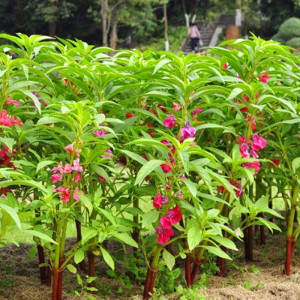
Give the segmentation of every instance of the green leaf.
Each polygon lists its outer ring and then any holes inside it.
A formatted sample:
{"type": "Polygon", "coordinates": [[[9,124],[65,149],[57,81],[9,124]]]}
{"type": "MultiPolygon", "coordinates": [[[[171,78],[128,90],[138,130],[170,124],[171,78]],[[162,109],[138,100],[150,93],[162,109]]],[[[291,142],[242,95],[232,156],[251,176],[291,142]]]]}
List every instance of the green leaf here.
{"type": "Polygon", "coordinates": [[[212,246],[205,246],[204,248],[208,250],[208,252],[209,252],[217,256],[228,260],[232,260],[229,255],[219,248],[212,246]]]}
{"type": "Polygon", "coordinates": [[[76,267],[71,264],[69,264],[68,263],[67,268],[71,273],[76,274],[77,272],[77,271],[76,267]]]}
{"type": "Polygon", "coordinates": [[[296,170],[300,167],[300,157],[295,158],[292,162],[292,168],[294,173],[296,174],[296,170]]]}
{"type": "Polygon", "coordinates": [[[183,181],[183,182],[187,187],[192,196],[195,197],[197,196],[197,188],[196,184],[191,181],[192,180],[186,179],[181,180],[183,181]]]}
{"type": "Polygon", "coordinates": [[[200,243],[202,236],[202,230],[201,232],[200,227],[196,226],[197,225],[193,223],[193,225],[188,231],[187,238],[190,251],[197,247],[200,243]]]}
{"type": "Polygon", "coordinates": [[[0,209],[3,209],[13,220],[19,229],[21,229],[21,223],[19,217],[17,213],[14,209],[7,205],[2,203],[0,203],[0,209]]]}
{"type": "Polygon", "coordinates": [[[100,249],[104,260],[109,266],[113,271],[115,267],[114,261],[110,254],[102,247],[100,245],[100,249]]]}
{"type": "Polygon", "coordinates": [[[112,235],[113,236],[126,244],[127,244],[133,247],[138,248],[138,245],[134,239],[133,241],[133,238],[126,233],[121,233],[113,232],[112,235]]]}
{"type": "Polygon", "coordinates": [[[157,211],[151,210],[147,212],[143,215],[142,220],[142,228],[145,228],[154,223],[158,220],[160,214],[159,211],[157,211]]]}
{"type": "Polygon", "coordinates": [[[36,173],[37,173],[43,168],[54,163],[56,163],[55,161],[45,160],[47,161],[43,161],[39,162],[36,168],[36,173]]]}
{"type": "Polygon", "coordinates": [[[14,139],[10,138],[6,138],[0,137],[0,142],[4,143],[11,152],[13,150],[13,146],[15,142],[14,139]]]}
{"type": "Polygon", "coordinates": [[[135,185],[137,185],[141,183],[147,175],[148,175],[162,164],[166,162],[165,161],[159,160],[151,160],[144,165],[142,167],[139,171],[136,177],[135,185]]]}
{"type": "Polygon", "coordinates": [[[84,253],[85,253],[83,248],[81,248],[77,250],[74,255],[74,262],[77,264],[84,260],[84,253]]]}
{"type": "Polygon", "coordinates": [[[211,236],[210,238],[217,242],[219,244],[226,247],[226,248],[237,251],[239,250],[237,249],[235,244],[230,239],[220,236],[214,235],[216,236],[211,236]]]}
{"type": "Polygon", "coordinates": [[[172,270],[175,264],[175,257],[169,252],[165,249],[164,248],[163,254],[163,258],[165,262],[166,265],[170,271],[172,270]]]}
{"type": "Polygon", "coordinates": [[[143,165],[148,161],[146,160],[141,156],[133,152],[126,150],[119,150],[134,160],[136,160],[137,161],[143,165]]]}
{"type": "Polygon", "coordinates": [[[35,230],[27,229],[29,230],[24,230],[24,232],[36,237],[40,238],[42,240],[55,244],[57,244],[52,238],[45,234],[41,232],[35,230]]]}

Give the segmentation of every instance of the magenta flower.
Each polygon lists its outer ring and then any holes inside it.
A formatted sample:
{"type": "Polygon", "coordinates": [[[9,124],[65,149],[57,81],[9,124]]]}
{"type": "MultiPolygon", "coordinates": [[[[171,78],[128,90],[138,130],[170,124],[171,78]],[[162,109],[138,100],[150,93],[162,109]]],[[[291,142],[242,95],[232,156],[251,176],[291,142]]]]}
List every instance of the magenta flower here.
{"type": "Polygon", "coordinates": [[[250,156],[249,152],[248,151],[248,145],[246,143],[242,143],[239,148],[241,155],[245,158],[249,158],[250,156]]]}
{"type": "Polygon", "coordinates": [[[157,240],[159,244],[163,244],[167,243],[170,239],[170,237],[174,235],[174,234],[173,230],[171,226],[159,226],[156,228],[156,232],[158,235],[157,240]]]}
{"type": "Polygon", "coordinates": [[[179,111],[181,108],[182,107],[178,104],[174,102],[173,103],[173,107],[174,111],[179,111]]]}
{"type": "Polygon", "coordinates": [[[188,122],[190,121],[186,122],[185,127],[184,126],[181,130],[181,142],[182,142],[187,139],[190,138],[194,138],[196,131],[196,129],[195,128],[190,126],[190,122],[188,122]]]}
{"type": "Polygon", "coordinates": [[[177,223],[181,220],[182,216],[182,214],[178,205],[176,205],[175,208],[171,209],[169,209],[164,217],[160,219],[160,222],[163,227],[170,225],[168,226],[170,226],[177,223]]]}
{"type": "Polygon", "coordinates": [[[156,209],[160,209],[162,206],[162,202],[161,204],[162,197],[161,193],[158,193],[154,199],[153,203],[153,207],[158,208],[156,209]]]}
{"type": "Polygon", "coordinates": [[[267,143],[265,139],[259,136],[259,135],[255,133],[252,138],[251,148],[256,151],[263,149],[266,145],[267,143]]]}
{"type": "Polygon", "coordinates": [[[173,114],[171,114],[171,115],[163,120],[163,122],[164,126],[168,128],[172,128],[176,126],[177,124],[175,118],[173,114]]]}
{"type": "Polygon", "coordinates": [[[97,136],[102,136],[106,134],[107,132],[104,130],[97,130],[99,131],[95,131],[94,134],[97,136]]]}
{"type": "Polygon", "coordinates": [[[113,158],[113,155],[111,153],[113,152],[109,149],[108,149],[104,152],[108,153],[106,154],[101,155],[102,158],[113,158]]]}
{"type": "Polygon", "coordinates": [[[63,172],[64,173],[69,174],[67,173],[71,173],[73,169],[71,165],[70,164],[66,164],[64,167],[63,172]]]}
{"type": "Polygon", "coordinates": [[[251,150],[253,149],[249,150],[249,154],[254,158],[258,158],[259,157],[257,153],[253,150],[251,150]]]}
{"type": "Polygon", "coordinates": [[[51,173],[58,173],[56,172],[64,173],[64,168],[62,162],[60,162],[58,166],[53,168],[51,171],[51,173]]]}
{"type": "Polygon", "coordinates": [[[171,172],[171,166],[168,164],[162,164],[160,165],[162,170],[163,170],[164,173],[168,173],[171,172]]]}
{"type": "Polygon", "coordinates": [[[63,174],[53,174],[52,176],[51,174],[51,179],[53,184],[57,183],[58,182],[62,181],[63,174]]]}
{"type": "Polygon", "coordinates": [[[253,161],[255,162],[247,162],[241,165],[245,168],[250,168],[255,170],[254,173],[254,174],[258,174],[256,173],[258,172],[260,167],[260,163],[257,161],[253,161]]]}
{"type": "Polygon", "coordinates": [[[105,183],[107,183],[107,181],[103,176],[99,175],[98,176],[99,180],[100,180],[105,183]]]}
{"type": "Polygon", "coordinates": [[[196,115],[202,112],[202,108],[197,108],[191,112],[191,115],[196,115]]]}
{"type": "Polygon", "coordinates": [[[67,202],[69,201],[70,193],[70,188],[68,187],[63,187],[61,186],[59,187],[55,189],[54,188],[54,192],[59,192],[60,194],[59,196],[62,201],[63,199],[63,202],[67,202]]]}

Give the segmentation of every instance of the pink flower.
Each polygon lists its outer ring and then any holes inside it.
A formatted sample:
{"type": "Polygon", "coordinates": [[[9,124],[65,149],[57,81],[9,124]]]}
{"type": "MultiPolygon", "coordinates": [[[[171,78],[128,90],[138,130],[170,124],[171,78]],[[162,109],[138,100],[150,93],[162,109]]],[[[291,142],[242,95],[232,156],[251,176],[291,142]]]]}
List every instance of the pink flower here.
{"type": "Polygon", "coordinates": [[[3,109],[0,113],[0,125],[2,125],[8,127],[12,126],[13,125],[21,126],[22,124],[22,122],[13,117],[9,117],[6,110],[3,109]]]}
{"type": "Polygon", "coordinates": [[[176,205],[175,208],[171,209],[168,210],[165,216],[166,217],[161,218],[160,221],[161,225],[164,227],[169,225],[170,226],[177,223],[181,220],[182,216],[182,214],[178,205],[176,205]]]}
{"type": "Polygon", "coordinates": [[[191,112],[191,115],[196,115],[202,112],[202,108],[197,108],[191,112]]]}
{"type": "Polygon", "coordinates": [[[258,158],[259,157],[257,153],[253,150],[251,150],[253,149],[249,150],[249,154],[254,158],[258,158]]]}
{"type": "Polygon", "coordinates": [[[174,235],[174,234],[173,230],[171,226],[159,226],[156,228],[156,232],[158,235],[157,240],[159,244],[163,244],[167,243],[170,239],[170,237],[174,235]]]}
{"type": "Polygon", "coordinates": [[[63,174],[53,174],[52,176],[51,174],[51,179],[53,184],[57,183],[58,182],[62,181],[63,174]]]}
{"type": "Polygon", "coordinates": [[[68,174],[72,172],[73,169],[71,165],[70,164],[66,164],[64,167],[63,172],[64,173],[68,174]]]}
{"type": "Polygon", "coordinates": [[[107,132],[104,130],[97,130],[99,131],[95,131],[94,134],[97,136],[102,136],[106,134],[107,132]]]}
{"type": "Polygon", "coordinates": [[[170,128],[175,127],[177,125],[176,122],[174,115],[171,114],[171,115],[163,120],[163,123],[165,127],[170,128]]]}
{"type": "Polygon", "coordinates": [[[186,122],[185,127],[184,126],[181,130],[181,142],[182,142],[187,139],[190,138],[194,138],[196,131],[196,129],[195,128],[190,126],[190,122],[186,122]]]}
{"type": "Polygon", "coordinates": [[[251,125],[251,128],[253,131],[256,130],[256,122],[255,118],[251,117],[248,115],[246,116],[248,121],[251,125]]]}
{"type": "Polygon", "coordinates": [[[107,183],[107,181],[103,176],[99,175],[98,176],[99,180],[100,180],[105,183],[107,183]]]}
{"type": "Polygon", "coordinates": [[[252,138],[251,148],[256,151],[263,149],[266,145],[267,143],[265,139],[259,136],[259,135],[255,133],[252,138]]]}
{"type": "Polygon", "coordinates": [[[21,106],[20,105],[18,101],[16,100],[14,100],[9,97],[8,97],[7,101],[4,103],[7,105],[11,104],[17,107],[21,106]]]}
{"type": "Polygon", "coordinates": [[[161,204],[162,197],[161,193],[158,193],[154,199],[153,203],[153,207],[158,208],[156,209],[160,209],[162,206],[162,202],[161,204]]]}
{"type": "Polygon", "coordinates": [[[174,102],[173,103],[173,107],[174,111],[179,111],[181,108],[182,107],[178,104],[174,102]]]}
{"type": "Polygon", "coordinates": [[[60,194],[59,196],[62,201],[63,199],[63,202],[67,202],[69,201],[70,193],[70,189],[71,188],[67,187],[66,188],[61,186],[59,187],[55,189],[54,188],[54,192],[59,192],[60,194]]]}
{"type": "Polygon", "coordinates": [[[80,164],[79,162],[79,158],[78,158],[73,161],[73,165],[72,170],[75,171],[79,172],[83,172],[83,168],[80,164]]]}
{"type": "Polygon", "coordinates": [[[176,196],[181,200],[185,199],[184,198],[184,197],[181,190],[179,190],[176,192],[176,196]]]}
{"type": "Polygon", "coordinates": [[[73,193],[73,198],[75,201],[79,201],[80,200],[79,195],[83,194],[83,192],[76,187],[76,188],[73,193]]]}
{"type": "Polygon", "coordinates": [[[255,170],[254,173],[254,174],[258,174],[256,173],[258,172],[260,167],[260,163],[257,161],[253,161],[255,162],[248,162],[241,165],[245,168],[250,168],[255,170]]]}
{"type": "Polygon", "coordinates": [[[82,177],[80,173],[76,173],[73,180],[76,184],[77,183],[82,179],[82,177]]]}
{"type": "Polygon", "coordinates": [[[171,172],[171,166],[168,164],[162,164],[160,165],[162,170],[163,170],[164,173],[168,173],[171,172]]]}
{"type": "Polygon", "coordinates": [[[51,173],[58,173],[56,172],[64,173],[64,168],[62,162],[60,162],[58,166],[53,168],[51,171],[51,173]]]}
{"type": "Polygon", "coordinates": [[[258,77],[261,82],[266,83],[267,83],[270,77],[269,74],[265,73],[258,76],[258,77]]]}
{"type": "Polygon", "coordinates": [[[171,188],[172,187],[168,184],[165,186],[166,190],[170,190],[171,188]]]}
{"type": "Polygon", "coordinates": [[[108,153],[106,154],[101,155],[102,158],[113,158],[113,155],[111,155],[112,151],[109,149],[108,149],[104,152],[108,153]]]}
{"type": "Polygon", "coordinates": [[[64,149],[71,154],[74,152],[74,146],[75,142],[74,142],[70,144],[65,147],[64,149]]]}
{"type": "Polygon", "coordinates": [[[249,158],[250,156],[249,152],[248,151],[248,145],[246,143],[242,143],[239,148],[241,155],[245,158],[249,158]]]}

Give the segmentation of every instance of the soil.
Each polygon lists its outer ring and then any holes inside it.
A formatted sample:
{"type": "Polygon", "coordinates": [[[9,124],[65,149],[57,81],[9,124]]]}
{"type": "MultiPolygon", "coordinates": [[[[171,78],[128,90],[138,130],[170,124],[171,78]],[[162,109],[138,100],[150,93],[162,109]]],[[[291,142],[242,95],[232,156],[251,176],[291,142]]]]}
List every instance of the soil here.
{"type": "MultiPolygon", "coordinates": [[[[292,270],[292,274],[289,278],[283,275],[284,255],[284,241],[283,234],[278,233],[273,235],[267,235],[267,245],[255,245],[254,256],[255,261],[250,263],[244,261],[242,250],[233,261],[227,263],[227,273],[226,277],[209,276],[205,277],[207,282],[206,287],[184,298],[185,300],[202,299],[226,300],[230,299],[237,300],[276,300],[300,300],[300,261],[299,252],[296,248],[294,255],[292,270]]],[[[29,260],[27,256],[32,245],[21,244],[19,248],[13,245],[6,246],[0,249],[0,299],[25,300],[46,300],[51,299],[51,288],[40,285],[39,278],[38,262],[36,258],[29,260]]],[[[98,284],[103,290],[107,290],[107,296],[96,297],[96,299],[130,299],[141,300],[142,288],[136,284],[129,291],[125,288],[123,293],[116,292],[124,283],[118,279],[110,278],[105,272],[107,266],[102,262],[98,262],[97,267],[98,273],[101,274],[98,284]]],[[[88,299],[82,293],[78,296],[74,295],[74,290],[80,291],[80,287],[77,283],[76,276],[65,270],[64,279],[64,300],[79,299],[88,299]]],[[[171,295],[165,295],[162,299],[180,299],[180,295],[175,293],[171,295]]],[[[121,264],[116,267],[119,273],[125,270],[124,265],[121,264]]]]}

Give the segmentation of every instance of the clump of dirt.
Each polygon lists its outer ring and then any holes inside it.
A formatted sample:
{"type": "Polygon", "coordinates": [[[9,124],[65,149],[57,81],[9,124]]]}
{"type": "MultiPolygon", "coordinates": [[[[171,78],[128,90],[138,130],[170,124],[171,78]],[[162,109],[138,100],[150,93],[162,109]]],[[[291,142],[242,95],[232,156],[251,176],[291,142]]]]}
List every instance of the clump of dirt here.
{"type": "MultiPolygon", "coordinates": [[[[284,258],[284,238],[282,234],[276,234],[272,235],[268,235],[266,245],[255,246],[254,257],[255,261],[250,263],[244,261],[242,251],[231,262],[227,262],[227,277],[207,276],[208,283],[206,287],[196,292],[200,296],[194,296],[186,299],[202,299],[201,295],[208,300],[212,299],[217,300],[279,300],[296,300],[300,299],[300,262],[299,251],[295,250],[292,269],[292,274],[289,278],[283,274],[284,258]]],[[[36,257],[29,261],[28,254],[32,246],[23,244],[18,247],[11,245],[4,247],[0,249],[0,299],[23,300],[46,300],[51,299],[51,288],[40,285],[39,278],[38,261],[36,257]]],[[[96,297],[96,299],[133,299],[137,300],[142,299],[142,286],[132,283],[132,289],[125,289],[121,278],[111,278],[106,273],[107,267],[104,262],[98,261],[96,266],[98,274],[97,286],[106,292],[100,297],[96,297]],[[124,288],[124,293],[119,290],[124,288]]],[[[66,270],[64,273],[64,300],[72,300],[87,299],[82,292],[79,296],[74,295],[74,290],[81,291],[81,287],[77,282],[76,275],[72,274],[66,270]]],[[[126,270],[123,262],[117,262],[116,268],[120,274],[126,270]]],[[[163,298],[173,300],[180,299],[181,295],[174,293],[163,298]]],[[[80,273],[83,279],[84,274],[80,273]]]]}

